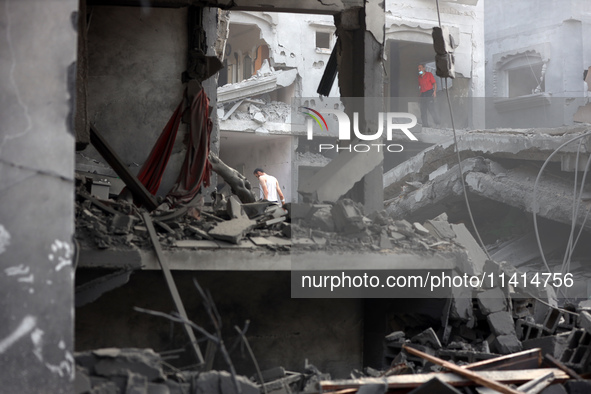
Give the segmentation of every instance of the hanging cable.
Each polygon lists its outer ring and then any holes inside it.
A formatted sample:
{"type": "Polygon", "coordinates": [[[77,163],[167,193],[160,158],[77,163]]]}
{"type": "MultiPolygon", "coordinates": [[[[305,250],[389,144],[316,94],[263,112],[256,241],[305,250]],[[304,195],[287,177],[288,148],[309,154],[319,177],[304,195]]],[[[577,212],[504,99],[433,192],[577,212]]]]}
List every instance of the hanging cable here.
{"type": "Polygon", "coordinates": [[[551,153],[549,157],[545,161],[540,169],[540,170],[534,184],[533,197],[533,208],[532,206],[533,213],[534,229],[538,246],[542,260],[546,269],[548,273],[552,273],[545,257],[540,237],[539,232],[537,221],[537,217],[538,205],[536,197],[537,197],[537,190],[540,178],[545,168],[550,161],[551,158],[564,147],[569,144],[585,137],[591,135],[591,131],[584,134],[576,137],[564,143],[551,153]]]}
{"type": "MultiPolygon", "coordinates": [[[[453,132],[455,149],[457,156],[460,179],[462,184],[463,193],[466,206],[472,226],[477,237],[478,241],[482,248],[488,259],[492,259],[484,243],[476,226],[469,201],[462,168],[460,152],[458,142],[454,119],[451,101],[449,94],[448,83],[448,78],[444,78],[446,94],[450,115],[452,128],[453,132]]],[[[439,27],[442,28],[439,4],[439,0],[436,0],[437,8],[437,12],[439,27]]]]}

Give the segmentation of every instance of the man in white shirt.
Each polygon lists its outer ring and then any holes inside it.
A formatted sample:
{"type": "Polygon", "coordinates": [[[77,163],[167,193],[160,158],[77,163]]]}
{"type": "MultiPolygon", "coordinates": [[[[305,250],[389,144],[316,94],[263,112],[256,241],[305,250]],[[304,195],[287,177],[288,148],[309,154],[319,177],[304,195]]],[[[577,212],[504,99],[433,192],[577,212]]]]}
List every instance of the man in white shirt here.
{"type": "Polygon", "coordinates": [[[261,187],[260,194],[260,198],[269,201],[279,203],[284,206],[285,202],[285,199],[278,182],[274,176],[267,174],[260,168],[256,168],[253,173],[258,179],[261,187]]]}

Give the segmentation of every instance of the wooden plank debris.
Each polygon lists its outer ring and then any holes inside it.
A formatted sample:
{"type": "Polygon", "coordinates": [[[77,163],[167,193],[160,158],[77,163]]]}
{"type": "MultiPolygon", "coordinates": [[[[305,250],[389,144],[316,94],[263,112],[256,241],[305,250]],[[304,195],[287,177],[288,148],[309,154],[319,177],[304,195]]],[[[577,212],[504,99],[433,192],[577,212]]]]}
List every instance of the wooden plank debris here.
{"type": "Polygon", "coordinates": [[[132,174],[124,163],[98,131],[92,126],[90,128],[90,140],[92,144],[127,186],[131,193],[150,211],[155,209],[158,205],[154,197],[139,180],[136,176],[132,174]]]}
{"type": "MultiPolygon", "coordinates": [[[[181,298],[171,273],[171,271],[165,258],[156,232],[150,216],[148,212],[142,212],[142,216],[154,247],[157,257],[166,280],[166,282],[178,312],[181,318],[187,321],[189,320],[181,298]]],[[[189,337],[193,349],[197,358],[198,363],[200,366],[204,364],[204,360],[194,333],[192,327],[187,323],[183,325],[189,337]]]]}
{"type": "MultiPolygon", "coordinates": [[[[473,380],[460,376],[453,372],[433,372],[433,373],[390,376],[386,378],[389,390],[404,389],[411,389],[420,386],[435,377],[455,387],[472,386],[478,385],[473,380]]],[[[504,385],[513,384],[523,384],[546,375],[551,372],[555,375],[555,383],[559,383],[569,379],[569,376],[561,370],[554,368],[540,368],[536,369],[513,371],[487,371],[471,372],[482,378],[500,383],[504,385]]],[[[320,386],[323,392],[328,392],[341,390],[354,389],[358,390],[363,384],[378,383],[384,382],[384,378],[365,378],[361,379],[321,381],[320,386]]],[[[523,394],[524,393],[513,390],[513,393],[523,394]]]]}
{"type": "Polygon", "coordinates": [[[508,370],[531,369],[539,368],[541,366],[542,358],[541,348],[533,349],[489,359],[462,366],[462,368],[474,371],[501,370],[508,370]]]}
{"type": "Polygon", "coordinates": [[[403,349],[407,352],[411,354],[422,358],[435,364],[442,366],[447,369],[456,373],[461,376],[471,380],[483,386],[496,390],[501,393],[506,394],[519,394],[520,392],[506,385],[485,377],[478,373],[460,367],[452,363],[430,355],[408,346],[403,346],[403,349]]]}

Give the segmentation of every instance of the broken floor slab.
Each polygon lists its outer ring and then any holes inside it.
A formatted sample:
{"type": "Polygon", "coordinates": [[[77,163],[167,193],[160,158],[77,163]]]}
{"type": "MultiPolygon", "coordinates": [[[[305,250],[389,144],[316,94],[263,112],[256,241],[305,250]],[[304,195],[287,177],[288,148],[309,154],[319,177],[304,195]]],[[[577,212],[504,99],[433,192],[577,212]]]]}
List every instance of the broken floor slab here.
{"type": "MultiPolygon", "coordinates": [[[[547,159],[554,150],[564,143],[586,131],[586,126],[572,126],[567,128],[544,130],[539,129],[523,130],[514,130],[476,131],[458,136],[458,148],[463,159],[469,156],[479,156],[521,160],[534,160],[543,161],[547,159]]],[[[383,184],[385,199],[392,198],[399,194],[406,181],[423,181],[428,180],[429,175],[444,165],[453,166],[457,164],[457,157],[453,137],[445,142],[434,145],[428,148],[384,174],[383,184]]],[[[562,155],[555,155],[553,160],[559,162],[564,155],[576,156],[578,143],[573,143],[564,147],[561,151],[562,155]]],[[[584,145],[581,150],[581,154],[589,154],[588,148],[584,145]]]]}

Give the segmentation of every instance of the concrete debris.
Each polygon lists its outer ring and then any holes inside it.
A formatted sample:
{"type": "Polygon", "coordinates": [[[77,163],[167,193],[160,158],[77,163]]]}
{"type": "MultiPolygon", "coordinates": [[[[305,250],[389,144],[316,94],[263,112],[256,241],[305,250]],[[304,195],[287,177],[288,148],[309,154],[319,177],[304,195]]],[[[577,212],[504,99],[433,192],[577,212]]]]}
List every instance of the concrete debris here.
{"type": "MultiPolygon", "coordinates": [[[[77,370],[76,377],[76,394],[94,393],[133,394],[159,393],[174,394],[187,393],[212,394],[235,394],[234,381],[231,374],[225,371],[191,372],[177,372],[178,370],[165,373],[161,357],[151,349],[138,349],[134,348],[120,349],[100,349],[88,352],[76,353],[75,357],[77,370]]],[[[244,376],[235,376],[243,394],[260,394],[259,387],[244,376]]]]}

